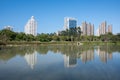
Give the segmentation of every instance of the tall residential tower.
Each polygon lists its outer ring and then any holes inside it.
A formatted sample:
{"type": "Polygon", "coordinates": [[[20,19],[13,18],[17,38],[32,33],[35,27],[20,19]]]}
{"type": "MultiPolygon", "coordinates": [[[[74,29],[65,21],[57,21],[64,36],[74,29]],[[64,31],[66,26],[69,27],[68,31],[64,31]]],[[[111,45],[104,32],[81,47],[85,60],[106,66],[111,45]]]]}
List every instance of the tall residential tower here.
{"type": "Polygon", "coordinates": [[[25,26],[25,34],[31,34],[35,36],[37,35],[37,23],[34,18],[34,16],[32,16],[30,20],[28,20],[27,24],[25,26]]]}
{"type": "Polygon", "coordinates": [[[100,29],[100,34],[104,35],[105,33],[106,35],[106,30],[107,22],[105,21],[104,23],[103,21],[99,27],[100,29]]]}
{"type": "Polygon", "coordinates": [[[108,25],[108,34],[109,32],[112,33],[112,25],[108,25]]]}
{"type": "Polygon", "coordinates": [[[94,24],[89,23],[89,24],[85,22],[83,22],[82,25],[81,29],[83,37],[84,36],[87,35],[85,36],[90,36],[94,35],[94,24]]]}
{"type": "Polygon", "coordinates": [[[97,36],[104,35],[109,32],[112,33],[112,25],[108,25],[108,28],[107,26],[107,22],[105,21],[100,24],[98,29],[97,30],[97,36]]]}

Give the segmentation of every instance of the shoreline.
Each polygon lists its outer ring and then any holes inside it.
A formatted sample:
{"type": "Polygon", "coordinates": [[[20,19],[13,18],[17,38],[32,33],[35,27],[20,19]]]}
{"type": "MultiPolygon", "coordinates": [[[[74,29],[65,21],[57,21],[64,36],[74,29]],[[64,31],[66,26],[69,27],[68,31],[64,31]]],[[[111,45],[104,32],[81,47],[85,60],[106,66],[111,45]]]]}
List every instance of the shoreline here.
{"type": "Polygon", "coordinates": [[[6,43],[4,42],[0,42],[0,46],[16,46],[23,45],[27,46],[32,45],[79,45],[77,46],[82,45],[120,45],[120,41],[118,42],[109,42],[95,41],[59,41],[47,42],[33,41],[29,42],[25,41],[10,41],[6,43]]]}

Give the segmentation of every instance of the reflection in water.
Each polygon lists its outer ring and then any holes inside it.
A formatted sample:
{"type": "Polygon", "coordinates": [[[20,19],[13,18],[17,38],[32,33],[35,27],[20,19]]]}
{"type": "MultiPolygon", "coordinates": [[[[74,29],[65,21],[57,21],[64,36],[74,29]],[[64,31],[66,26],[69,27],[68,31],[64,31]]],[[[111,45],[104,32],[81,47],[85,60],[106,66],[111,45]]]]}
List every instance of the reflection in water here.
{"type": "Polygon", "coordinates": [[[35,50],[32,54],[30,53],[26,53],[24,57],[28,64],[31,68],[32,70],[37,62],[37,52],[35,50]]]}
{"type": "Polygon", "coordinates": [[[25,46],[19,47],[11,47],[4,49],[0,50],[0,80],[90,80],[88,79],[95,80],[120,80],[120,75],[119,77],[120,71],[120,46],[78,46],[58,45],[41,45],[43,46],[24,47],[25,46]],[[105,65],[102,64],[106,63],[105,64],[105,65]],[[5,60],[5,64],[4,62],[5,60]]]}
{"type": "Polygon", "coordinates": [[[64,55],[64,66],[67,67],[75,67],[77,63],[77,59],[75,57],[64,55]]]}
{"type": "Polygon", "coordinates": [[[68,49],[61,51],[64,55],[64,66],[67,67],[76,67],[77,63],[77,59],[79,59],[84,63],[94,60],[94,55],[97,54],[98,56],[101,61],[101,62],[106,63],[107,63],[107,61],[111,59],[112,61],[113,54],[108,52],[110,51],[109,50],[105,48],[105,50],[103,46],[103,48],[99,46],[96,47],[96,49],[97,53],[95,53],[94,48],[90,47],[84,50],[84,49],[79,48],[75,48],[75,50],[71,45],[70,48],[67,50],[68,49]]]}
{"type": "Polygon", "coordinates": [[[37,53],[41,54],[45,54],[45,55],[49,52],[47,51],[52,51],[54,53],[58,53],[58,52],[63,54],[64,56],[64,66],[67,67],[75,67],[77,64],[77,59],[79,59],[84,63],[88,62],[89,61],[94,60],[95,56],[95,54],[97,54],[99,58],[103,63],[107,63],[108,60],[113,58],[113,54],[112,53],[116,51],[115,49],[119,50],[120,49],[116,49],[119,47],[107,46],[100,46],[94,47],[90,46],[92,47],[88,46],[87,47],[85,46],[79,46],[81,47],[75,46],[66,46],[68,47],[64,46],[36,46],[32,47],[21,47],[23,48],[19,47],[11,48],[7,50],[0,50],[0,61],[3,61],[1,60],[5,61],[10,59],[11,58],[16,56],[17,55],[25,56],[24,57],[30,67],[33,68],[37,61],[37,53]],[[19,53],[20,52],[22,53],[19,53]]]}
{"type": "MultiPolygon", "coordinates": [[[[83,63],[87,63],[85,62],[90,61],[94,59],[94,50],[90,50],[82,51],[80,53],[79,49],[78,52],[69,54],[70,55],[64,55],[64,66],[67,67],[76,67],[77,63],[77,57],[79,59],[80,58],[83,63]]],[[[72,47],[70,51],[69,49],[69,53],[70,53],[72,49],[72,47]]]]}
{"type": "Polygon", "coordinates": [[[24,57],[28,64],[29,66],[30,64],[31,68],[33,68],[37,61],[37,53],[39,54],[43,54],[47,55],[48,51],[52,51],[54,53],[60,53],[64,55],[64,62],[65,62],[64,66],[67,67],[72,67],[76,66],[77,62],[77,59],[79,59],[84,63],[91,61],[95,59],[95,55],[97,54],[99,58],[103,63],[108,63],[106,62],[110,59],[113,59],[113,52],[117,51],[115,50],[119,51],[119,45],[118,47],[112,46],[98,46],[94,47],[90,46],[92,47],[88,46],[79,46],[81,47],[75,46],[34,46],[32,47],[15,47],[14,49],[14,47],[6,49],[0,50],[0,61],[5,61],[10,59],[16,56],[17,55],[24,56],[24,57]]]}
{"type": "Polygon", "coordinates": [[[107,60],[112,59],[112,53],[108,53],[108,50],[103,50],[99,47],[101,46],[98,46],[97,51],[97,53],[99,57],[102,62],[107,63],[107,60]]]}
{"type": "Polygon", "coordinates": [[[81,59],[83,63],[87,63],[85,62],[90,61],[94,59],[94,50],[85,50],[87,51],[83,51],[81,54],[81,59]]]}

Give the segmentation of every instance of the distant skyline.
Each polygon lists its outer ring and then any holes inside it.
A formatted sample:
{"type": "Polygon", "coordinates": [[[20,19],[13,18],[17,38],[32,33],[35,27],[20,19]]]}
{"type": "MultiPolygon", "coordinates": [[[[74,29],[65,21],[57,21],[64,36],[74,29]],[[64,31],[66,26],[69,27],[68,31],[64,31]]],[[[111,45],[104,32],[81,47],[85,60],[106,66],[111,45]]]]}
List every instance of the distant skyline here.
{"type": "Polygon", "coordinates": [[[120,15],[119,17],[120,11],[120,0],[0,0],[0,30],[4,28],[4,26],[11,25],[9,26],[13,26],[13,30],[15,31],[24,32],[24,28],[26,24],[26,23],[31,16],[34,16],[38,23],[37,33],[48,33],[55,32],[59,30],[63,30],[64,26],[64,17],[73,17],[77,19],[78,26],[82,24],[83,21],[89,22],[92,24],[94,24],[94,32],[96,35],[96,31],[101,23],[105,21],[107,22],[107,25],[113,24],[113,34],[120,33],[120,15]]]}

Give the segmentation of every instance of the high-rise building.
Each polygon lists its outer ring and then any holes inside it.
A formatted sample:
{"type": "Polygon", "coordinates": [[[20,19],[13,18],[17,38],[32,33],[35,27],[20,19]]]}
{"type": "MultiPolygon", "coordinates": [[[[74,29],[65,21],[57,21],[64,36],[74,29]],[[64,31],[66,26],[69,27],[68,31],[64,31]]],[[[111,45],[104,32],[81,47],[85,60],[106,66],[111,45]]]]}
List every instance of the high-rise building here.
{"type": "Polygon", "coordinates": [[[102,23],[101,26],[101,34],[106,34],[106,28],[107,24],[106,21],[102,23]]]}
{"type": "Polygon", "coordinates": [[[88,23],[84,22],[83,21],[81,29],[82,33],[82,35],[87,35],[87,24],[88,23]]]}
{"type": "Polygon", "coordinates": [[[83,22],[82,25],[81,29],[82,33],[82,35],[85,35],[89,36],[94,35],[94,24],[93,26],[90,22],[89,24],[85,22],[83,22]]]}
{"type": "Polygon", "coordinates": [[[94,24],[92,24],[91,27],[91,35],[94,35],[94,24]]]}
{"type": "Polygon", "coordinates": [[[65,30],[68,29],[77,27],[77,20],[74,18],[65,17],[64,20],[64,28],[65,30]]]}
{"type": "Polygon", "coordinates": [[[106,34],[106,29],[107,23],[105,22],[107,21],[103,22],[99,25],[99,35],[103,35],[106,34]]]}
{"type": "Polygon", "coordinates": [[[108,25],[108,32],[112,33],[112,25],[108,25]]]}
{"type": "Polygon", "coordinates": [[[90,22],[88,25],[87,23],[87,35],[89,36],[94,35],[94,24],[93,26],[90,22]]]}
{"type": "Polygon", "coordinates": [[[27,24],[25,26],[25,34],[31,34],[35,36],[37,35],[37,23],[34,18],[34,16],[32,16],[30,20],[28,20],[27,24]]]}
{"type": "Polygon", "coordinates": [[[90,36],[91,34],[91,23],[87,24],[87,35],[90,36]]]}
{"type": "Polygon", "coordinates": [[[97,30],[97,36],[103,35],[109,32],[112,33],[112,25],[108,25],[108,29],[107,26],[107,22],[105,22],[107,21],[103,22],[100,24],[98,29],[97,30]]]}

